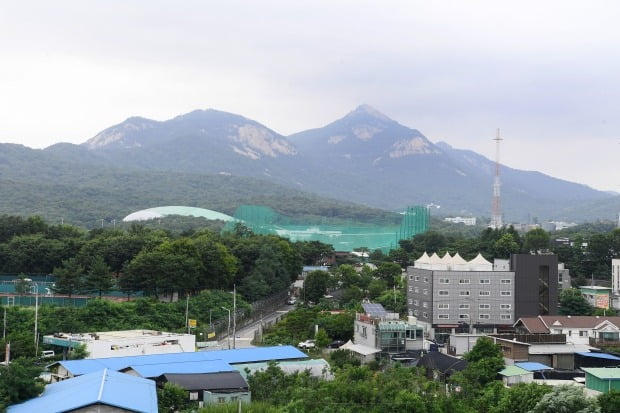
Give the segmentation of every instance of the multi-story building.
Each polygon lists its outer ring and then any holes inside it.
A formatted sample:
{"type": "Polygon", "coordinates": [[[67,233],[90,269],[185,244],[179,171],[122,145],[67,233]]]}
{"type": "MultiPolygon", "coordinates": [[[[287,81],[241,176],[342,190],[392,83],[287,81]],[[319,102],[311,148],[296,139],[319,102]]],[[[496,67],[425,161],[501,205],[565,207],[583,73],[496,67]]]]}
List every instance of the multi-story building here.
{"type": "Polygon", "coordinates": [[[443,343],[452,333],[494,333],[510,328],[518,317],[543,314],[556,314],[557,308],[559,278],[557,256],[551,255],[513,254],[509,260],[496,259],[493,264],[480,255],[470,261],[464,260],[458,253],[453,256],[447,254],[442,258],[434,254],[430,257],[425,253],[407,271],[407,297],[409,314],[418,318],[418,323],[425,328],[426,334],[443,343]]]}
{"type": "Polygon", "coordinates": [[[407,269],[408,288],[407,293],[409,314],[418,318],[418,323],[424,327],[430,336],[441,342],[445,342],[450,334],[457,332],[496,332],[498,327],[511,325],[514,321],[514,271],[495,271],[492,264],[480,255],[470,261],[466,261],[457,254],[453,257],[448,254],[441,258],[434,254],[430,257],[425,253],[422,257],[415,261],[415,265],[407,269]]]}
{"type": "Polygon", "coordinates": [[[366,313],[358,313],[354,322],[354,343],[361,348],[365,348],[377,350],[384,354],[392,354],[401,353],[410,350],[421,350],[423,347],[423,329],[417,323],[415,317],[408,317],[407,321],[399,320],[399,314],[387,312],[380,304],[362,304],[366,313]]]}

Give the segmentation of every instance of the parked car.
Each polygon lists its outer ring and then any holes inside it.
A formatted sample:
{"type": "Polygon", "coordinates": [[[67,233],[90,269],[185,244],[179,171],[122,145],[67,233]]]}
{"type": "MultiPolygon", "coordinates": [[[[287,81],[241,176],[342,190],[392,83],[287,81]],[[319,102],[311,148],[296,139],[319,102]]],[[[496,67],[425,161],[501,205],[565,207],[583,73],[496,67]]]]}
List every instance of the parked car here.
{"type": "Polygon", "coordinates": [[[334,341],[330,343],[327,347],[332,349],[336,349],[341,347],[341,346],[345,344],[345,341],[341,340],[334,340],[334,341]]]}
{"type": "Polygon", "coordinates": [[[296,298],[294,297],[289,297],[287,301],[287,304],[290,305],[294,305],[296,302],[296,298]]]}
{"type": "Polygon", "coordinates": [[[306,340],[304,341],[299,343],[298,346],[299,348],[306,349],[311,349],[316,347],[316,344],[315,340],[306,340]]]}

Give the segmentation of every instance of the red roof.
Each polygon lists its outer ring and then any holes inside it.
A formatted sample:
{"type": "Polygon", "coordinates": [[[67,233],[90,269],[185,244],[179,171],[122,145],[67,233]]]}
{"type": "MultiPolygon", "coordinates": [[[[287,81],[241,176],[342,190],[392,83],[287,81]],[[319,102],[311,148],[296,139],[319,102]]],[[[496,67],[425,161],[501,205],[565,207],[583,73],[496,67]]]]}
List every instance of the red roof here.
{"type": "Polygon", "coordinates": [[[520,323],[531,333],[550,333],[550,329],[556,328],[585,329],[592,329],[604,322],[607,321],[620,328],[620,317],[592,316],[569,316],[553,315],[555,316],[545,315],[547,316],[527,317],[522,317],[514,324],[516,325],[520,323]]]}

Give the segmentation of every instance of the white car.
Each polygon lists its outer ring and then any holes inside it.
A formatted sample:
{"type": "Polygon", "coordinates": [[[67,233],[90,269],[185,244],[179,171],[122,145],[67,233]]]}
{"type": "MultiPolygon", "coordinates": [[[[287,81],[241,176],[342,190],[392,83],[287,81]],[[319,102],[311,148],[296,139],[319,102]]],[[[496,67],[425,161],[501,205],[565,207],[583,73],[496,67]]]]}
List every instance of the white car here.
{"type": "Polygon", "coordinates": [[[315,340],[305,340],[307,341],[300,342],[298,345],[298,347],[304,349],[308,349],[315,348],[316,346],[315,340]]]}

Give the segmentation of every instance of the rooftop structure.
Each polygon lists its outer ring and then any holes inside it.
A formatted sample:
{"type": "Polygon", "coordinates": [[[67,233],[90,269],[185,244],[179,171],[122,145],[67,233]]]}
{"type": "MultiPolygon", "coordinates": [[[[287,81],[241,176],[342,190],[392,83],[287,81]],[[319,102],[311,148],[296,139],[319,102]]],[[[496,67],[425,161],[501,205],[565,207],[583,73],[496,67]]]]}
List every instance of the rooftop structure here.
{"type": "Polygon", "coordinates": [[[88,358],[119,357],[140,355],[187,352],[195,352],[195,336],[190,334],[183,334],[164,332],[152,330],[126,330],[124,331],[112,331],[77,334],[57,333],[43,337],[43,343],[64,347],[74,348],[80,345],[85,345],[89,354],[88,358]]]}

